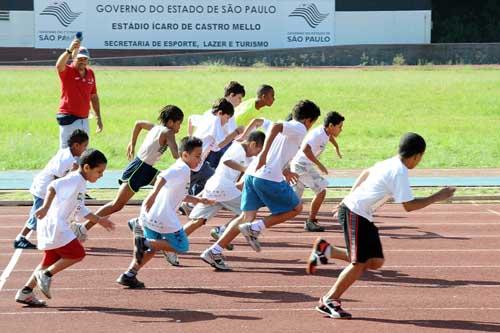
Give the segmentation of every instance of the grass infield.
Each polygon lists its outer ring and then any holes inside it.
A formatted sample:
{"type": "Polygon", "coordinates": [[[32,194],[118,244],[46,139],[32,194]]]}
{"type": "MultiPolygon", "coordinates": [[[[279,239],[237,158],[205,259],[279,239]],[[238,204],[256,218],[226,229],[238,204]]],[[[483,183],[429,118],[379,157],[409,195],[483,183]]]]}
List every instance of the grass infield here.
{"type": "MultiPolygon", "coordinates": [[[[237,80],[246,87],[247,97],[252,97],[259,84],[271,84],[276,89],[276,101],[273,107],[263,112],[263,116],[275,120],[283,119],[299,99],[309,98],[320,106],[323,114],[331,110],[340,111],[346,118],[343,132],[338,139],[344,158],[339,160],[330,146],[321,157],[327,168],[363,168],[395,154],[401,134],[408,131],[418,132],[427,140],[428,148],[420,168],[500,167],[500,69],[492,67],[405,67],[338,69],[308,69],[238,68],[214,66],[170,70],[152,70],[95,68],[104,125],[103,134],[91,134],[91,146],[99,149],[107,155],[110,169],[123,169],[126,164],[126,148],[134,122],[140,119],[156,121],[159,109],[166,104],[175,104],[182,108],[186,115],[202,113],[210,107],[212,101],[223,95],[223,87],[229,80],[237,80]]],[[[54,118],[59,104],[60,85],[55,68],[33,68],[23,70],[1,69],[2,87],[0,94],[2,120],[0,124],[0,170],[29,169],[42,169],[58,148],[58,127],[54,118]]],[[[161,170],[172,163],[171,155],[167,152],[158,166],[161,170]]],[[[186,134],[186,118],[178,138],[186,134]]],[[[91,131],[95,132],[95,121],[91,119],[91,131]]]]}

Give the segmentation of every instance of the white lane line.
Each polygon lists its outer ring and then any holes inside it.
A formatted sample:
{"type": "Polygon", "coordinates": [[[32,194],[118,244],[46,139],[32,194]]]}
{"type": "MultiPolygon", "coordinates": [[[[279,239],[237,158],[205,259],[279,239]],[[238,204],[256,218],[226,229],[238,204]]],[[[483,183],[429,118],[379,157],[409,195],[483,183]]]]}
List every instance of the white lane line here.
{"type": "Polygon", "coordinates": [[[498,212],[494,210],[488,209],[488,212],[492,213],[496,215],[500,216],[500,212],[498,212]]]}
{"type": "MultiPolygon", "coordinates": [[[[469,252],[473,253],[478,252],[500,252],[500,249],[490,249],[486,248],[484,249],[392,249],[384,250],[384,252],[439,252],[469,252]]],[[[306,248],[304,249],[300,249],[298,250],[294,249],[272,250],[268,250],[264,252],[264,254],[269,253],[307,253],[312,250],[306,248]]],[[[235,251],[229,251],[225,253],[227,254],[252,253],[256,252],[252,250],[237,250],[235,251]]],[[[26,252],[25,255],[34,256],[39,256],[42,254],[37,252],[31,253],[26,252]]],[[[86,250],[88,255],[92,255],[94,253],[90,250],[86,250]]],[[[112,253],[111,253],[106,255],[109,257],[118,256],[112,253]]],[[[10,256],[10,254],[0,254],[0,256],[10,256]]]]}
{"type": "MultiPolygon", "coordinates": [[[[21,255],[23,250],[21,249],[16,249],[12,255],[12,256],[8,264],[0,276],[0,292],[7,281],[8,278],[14,269],[21,255]]],[[[27,239],[31,235],[32,231],[30,231],[26,237],[27,239]]],[[[11,254],[6,254],[7,256],[11,254]]]]}
{"type": "MultiPolygon", "coordinates": [[[[317,289],[330,288],[332,284],[327,284],[323,285],[266,285],[244,286],[200,286],[196,285],[184,286],[167,286],[163,285],[153,286],[147,286],[144,291],[160,289],[179,290],[191,289],[210,290],[216,289],[225,290],[243,290],[266,289],[317,289]]],[[[50,290],[61,291],[91,291],[114,290],[124,290],[124,287],[61,287],[59,288],[55,287],[50,290]]],[[[394,283],[393,285],[381,285],[377,284],[353,285],[349,288],[362,288],[379,289],[402,288],[401,284],[394,283]]],[[[474,285],[464,285],[452,286],[453,289],[458,288],[464,289],[473,288],[479,289],[480,288],[500,288],[500,285],[483,285],[478,284],[474,285]]],[[[418,283],[414,284],[408,284],[404,283],[404,288],[413,288],[417,289],[424,288],[428,288],[428,286],[434,284],[422,284],[418,283]]],[[[5,289],[1,292],[15,292],[19,289],[5,289]]]]}
{"type": "MultiPolygon", "coordinates": [[[[429,269],[433,270],[438,269],[490,269],[488,270],[500,269],[500,265],[388,265],[383,267],[386,269],[415,269],[419,270],[424,269],[429,269]]],[[[269,268],[270,273],[274,270],[284,269],[289,268],[304,267],[304,263],[300,263],[296,264],[283,264],[281,265],[277,264],[272,270],[267,266],[255,266],[251,267],[245,266],[231,266],[235,271],[232,273],[250,273],[256,269],[262,269],[269,268]]],[[[180,273],[184,271],[203,270],[215,271],[211,266],[171,267],[166,266],[164,267],[146,267],[141,269],[142,272],[144,270],[149,271],[176,271],[176,273],[180,273]]],[[[110,268],[71,268],[65,269],[65,272],[98,272],[102,271],[113,272],[120,272],[125,270],[126,265],[122,267],[110,268]]],[[[13,272],[19,273],[28,272],[32,272],[34,269],[17,269],[13,272]]],[[[337,269],[343,268],[343,266],[336,266],[337,269]]]]}
{"type": "MultiPolygon", "coordinates": [[[[173,313],[190,313],[194,311],[198,312],[225,313],[229,312],[233,313],[258,312],[293,312],[316,311],[313,307],[307,308],[243,308],[239,309],[233,308],[201,308],[179,309],[134,309],[104,310],[100,311],[94,310],[83,310],[79,311],[77,307],[70,310],[58,309],[54,311],[12,312],[0,312],[0,315],[18,315],[22,316],[31,315],[62,315],[101,314],[132,314],[130,315],[145,313],[160,313],[164,314],[173,313]]],[[[389,311],[396,311],[399,313],[402,311],[471,311],[475,312],[480,311],[500,311],[500,307],[377,307],[373,308],[353,307],[344,307],[345,310],[378,312],[389,311]]]]}

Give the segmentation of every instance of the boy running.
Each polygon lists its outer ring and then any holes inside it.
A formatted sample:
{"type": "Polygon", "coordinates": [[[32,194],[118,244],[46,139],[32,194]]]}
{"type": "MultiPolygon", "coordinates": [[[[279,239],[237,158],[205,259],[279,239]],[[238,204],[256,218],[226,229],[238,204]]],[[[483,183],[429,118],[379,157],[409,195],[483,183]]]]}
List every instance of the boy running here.
{"type": "Polygon", "coordinates": [[[89,149],[82,154],[79,169],[62,178],[55,180],[48,186],[47,193],[42,207],[36,211],[35,216],[39,219],[37,236],[39,249],[44,251],[44,256],[41,263],[35,270],[23,288],[17,291],[15,298],[16,302],[32,306],[46,306],[45,301],[37,299],[33,291],[36,285],[47,298],[51,298],[50,288],[53,275],[58,273],[82,260],[85,255],[85,251],[70,227],[70,223],[73,219],[84,218],[104,226],[108,231],[114,229],[114,224],[106,217],[100,217],[92,213],[84,204],[84,195],[86,191],[86,181],[93,183],[103,176],[107,161],[105,157],[99,150],[89,149]]]}
{"type": "Polygon", "coordinates": [[[139,221],[142,227],[134,226],[135,240],[134,253],[135,257],[132,261],[128,270],[119,276],[117,283],[130,288],[144,288],[144,283],[138,280],[136,276],[138,272],[148,261],[152,259],[157,251],[164,251],[182,253],[188,251],[189,245],[188,239],[176,214],[178,207],[183,200],[194,203],[212,204],[213,201],[203,198],[199,198],[188,195],[190,175],[190,170],[196,167],[201,162],[202,148],[202,141],[194,137],[186,137],[181,140],[180,147],[180,158],[170,167],[158,176],[153,189],[144,201],[141,210],[139,221]]]}
{"type": "Polygon", "coordinates": [[[344,292],[367,270],[376,270],[381,268],[384,262],[384,257],[378,229],[373,222],[373,209],[384,197],[391,196],[395,203],[401,203],[406,211],[411,211],[421,209],[433,203],[448,199],[453,195],[455,188],[446,187],[432,195],[424,198],[414,198],[409,184],[408,170],[414,168],[420,163],[426,148],[425,140],[419,135],[415,133],[406,133],[401,139],[399,145],[399,152],[397,156],[378,163],[369,169],[362,172],[355,184],[352,191],[343,201],[338,210],[338,218],[343,230],[346,245],[346,249],[334,246],[322,239],[316,240],[306,270],[309,274],[313,274],[319,263],[326,264],[329,258],[336,258],[350,263],[341,273],[331,290],[319,300],[316,310],[332,318],[341,319],[349,319],[352,315],[342,309],[340,299],[344,292]]]}
{"type": "Polygon", "coordinates": [[[89,139],[88,134],[80,129],[76,129],[70,136],[67,143],[67,148],[59,149],[55,156],[53,156],[43,170],[35,177],[29,192],[33,195],[33,205],[28,219],[25,225],[14,241],[14,248],[19,249],[37,249],[37,246],[29,241],[27,237],[30,232],[37,229],[37,219],[34,213],[43,205],[47,190],[48,185],[55,179],[64,177],[69,171],[78,169],[78,164],[77,160],[87,148],[89,139]]]}
{"type": "Polygon", "coordinates": [[[331,142],[334,146],[338,155],[340,156],[339,148],[335,139],[341,132],[345,118],[337,112],[329,112],[324,119],[324,126],[316,128],[308,133],[302,144],[301,149],[295,156],[291,163],[291,171],[299,175],[298,180],[292,187],[299,198],[302,198],[303,192],[306,186],[312,190],[315,194],[312,201],[309,216],[304,225],[304,230],[312,232],[320,232],[324,231],[324,227],[318,224],[317,214],[325,198],[328,182],[317,170],[314,165],[324,174],[328,174],[326,167],[319,161],[319,157],[326,147],[327,143],[331,142]]]}
{"type": "MultiPolygon", "coordinates": [[[[219,165],[216,170],[214,175],[207,181],[205,188],[201,193],[201,197],[216,201],[216,203],[208,205],[201,203],[197,204],[189,216],[190,221],[184,225],[184,231],[188,236],[217,214],[220,209],[225,208],[231,211],[238,217],[241,213],[240,205],[241,203],[241,190],[237,188],[236,184],[252,160],[254,156],[258,155],[262,149],[265,139],[265,134],[261,132],[253,132],[245,142],[234,142],[222,157],[219,165]]],[[[167,261],[171,264],[175,266],[179,265],[177,257],[174,253],[166,253],[167,261]]],[[[212,231],[212,237],[217,238],[224,230],[226,226],[221,226],[212,231]]]]}
{"type": "Polygon", "coordinates": [[[254,250],[260,251],[260,245],[257,238],[264,229],[283,222],[299,214],[302,210],[302,204],[288,182],[297,180],[297,175],[288,169],[287,165],[297,152],[302,141],[311,127],[320,115],[320,109],[312,102],[308,100],[302,100],[293,107],[293,120],[274,124],[266,136],[264,147],[261,153],[248,167],[244,181],[241,204],[242,214],[230,223],[221,238],[212,246],[204,251],[200,257],[207,263],[220,270],[227,270],[231,269],[223,262],[222,251],[241,231],[254,250]],[[255,220],[258,209],[265,206],[269,208],[271,215],[261,219],[255,220]]]}
{"type": "MultiPolygon", "coordinates": [[[[152,184],[159,172],[154,166],[159,160],[166,150],[170,149],[172,156],[176,159],[179,157],[177,145],[175,139],[175,135],[179,130],[183,120],[184,115],[181,109],[173,105],[168,105],[160,110],[160,114],[157,120],[161,123],[157,125],[148,121],[136,121],[130,142],[127,148],[127,156],[131,161],[124,171],[122,177],[119,181],[120,187],[115,199],[97,210],[96,215],[101,216],[107,216],[112,214],[121,210],[135,194],[143,187],[152,184]],[[146,130],[148,133],[142,144],[136,157],[133,160],[136,142],[141,130],[146,130]]],[[[78,238],[82,241],[86,240],[88,231],[96,224],[92,221],[88,221],[84,224],[74,224],[72,227],[78,238]]]]}

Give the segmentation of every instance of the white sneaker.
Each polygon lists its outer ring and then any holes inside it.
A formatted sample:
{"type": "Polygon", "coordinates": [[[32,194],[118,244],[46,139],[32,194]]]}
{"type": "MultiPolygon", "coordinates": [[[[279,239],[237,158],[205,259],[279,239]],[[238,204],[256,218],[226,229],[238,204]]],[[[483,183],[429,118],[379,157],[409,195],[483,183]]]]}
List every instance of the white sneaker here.
{"type": "Polygon", "coordinates": [[[44,274],[45,271],[41,270],[37,270],[34,275],[37,283],[37,285],[44,295],[49,299],[51,299],[50,288],[52,278],[44,274]]]}
{"type": "Polygon", "coordinates": [[[27,305],[33,307],[42,307],[46,306],[46,302],[43,300],[39,300],[35,295],[33,291],[29,293],[23,293],[21,289],[19,290],[18,290],[15,297],[15,301],[19,303],[27,305]]]}
{"type": "Polygon", "coordinates": [[[218,270],[224,271],[228,271],[232,269],[228,266],[227,266],[225,262],[222,254],[217,254],[211,251],[210,247],[209,249],[204,250],[200,256],[201,259],[205,262],[218,270]]]}
{"type": "Polygon", "coordinates": [[[163,254],[166,260],[170,265],[175,266],[179,266],[179,262],[178,258],[177,253],[173,252],[162,251],[163,254]]]}
{"type": "Polygon", "coordinates": [[[88,237],[87,236],[86,230],[83,225],[84,224],[74,222],[69,225],[76,236],[78,240],[82,243],[86,241],[88,237]]]}
{"type": "Polygon", "coordinates": [[[238,226],[241,233],[245,238],[249,244],[256,252],[260,252],[261,250],[260,244],[258,240],[258,236],[260,235],[260,231],[256,231],[251,228],[251,224],[249,221],[248,223],[244,223],[238,226]]]}

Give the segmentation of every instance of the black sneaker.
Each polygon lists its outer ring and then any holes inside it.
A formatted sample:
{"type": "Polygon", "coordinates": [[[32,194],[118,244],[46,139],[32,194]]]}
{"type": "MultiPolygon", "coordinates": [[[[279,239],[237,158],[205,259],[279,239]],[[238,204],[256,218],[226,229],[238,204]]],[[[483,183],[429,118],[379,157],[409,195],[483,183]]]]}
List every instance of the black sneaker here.
{"type": "Polygon", "coordinates": [[[322,226],[318,224],[318,220],[316,219],[307,219],[304,225],[304,229],[305,231],[314,232],[324,232],[325,230],[326,229],[322,226]]]}
{"type": "Polygon", "coordinates": [[[118,283],[131,289],[140,289],[145,288],[145,284],[142,282],[138,280],[136,276],[130,277],[124,273],[119,276],[119,278],[115,281],[118,283]]]}
{"type": "Polygon", "coordinates": [[[85,193],[85,200],[95,200],[95,198],[91,197],[89,194],[85,193]]]}
{"type": "Polygon", "coordinates": [[[343,310],[341,306],[341,301],[337,300],[324,299],[322,296],[317,307],[315,309],[319,312],[328,316],[331,318],[338,319],[349,319],[353,318],[351,314],[343,310]]]}
{"type": "Polygon", "coordinates": [[[139,264],[141,263],[144,256],[144,252],[148,249],[147,248],[145,245],[145,238],[142,236],[137,236],[137,234],[134,238],[134,251],[135,257],[137,261],[139,264]]]}
{"type": "Polygon", "coordinates": [[[22,237],[18,240],[14,240],[13,245],[15,249],[37,249],[37,246],[24,237],[22,237]]]}

